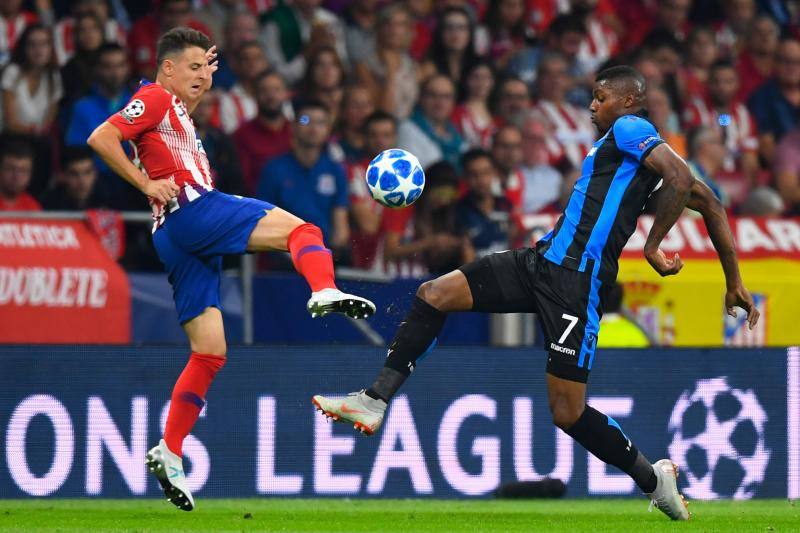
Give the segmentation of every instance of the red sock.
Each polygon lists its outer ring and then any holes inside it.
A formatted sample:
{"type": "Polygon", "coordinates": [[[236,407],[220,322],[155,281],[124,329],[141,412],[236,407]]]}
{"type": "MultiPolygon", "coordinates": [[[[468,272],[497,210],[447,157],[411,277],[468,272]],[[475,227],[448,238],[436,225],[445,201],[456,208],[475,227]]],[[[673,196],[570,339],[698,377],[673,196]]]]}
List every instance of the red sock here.
{"type": "Polygon", "coordinates": [[[172,394],[171,401],[164,434],[164,439],[169,449],[178,456],[182,456],[182,443],[193,427],[205,403],[205,395],[215,375],[225,362],[225,356],[220,356],[192,353],[186,366],[176,382],[172,394]]]}
{"type": "Polygon", "coordinates": [[[314,293],[325,288],[336,288],[334,276],[334,269],[331,251],[324,246],[321,230],[315,225],[308,223],[304,223],[293,230],[288,237],[288,246],[295,268],[306,280],[314,293]]]}

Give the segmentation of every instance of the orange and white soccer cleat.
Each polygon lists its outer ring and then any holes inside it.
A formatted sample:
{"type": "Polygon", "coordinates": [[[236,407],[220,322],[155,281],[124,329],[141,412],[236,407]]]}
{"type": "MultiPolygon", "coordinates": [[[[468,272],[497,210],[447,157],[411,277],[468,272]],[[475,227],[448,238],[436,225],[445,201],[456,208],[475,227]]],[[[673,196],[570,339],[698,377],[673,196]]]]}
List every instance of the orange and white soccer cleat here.
{"type": "Polygon", "coordinates": [[[329,398],[319,395],[313,397],[312,402],[316,408],[329,418],[335,421],[345,423],[352,423],[355,429],[368,436],[373,435],[381,426],[387,406],[386,402],[369,397],[364,390],[350,394],[345,397],[329,398]]]}

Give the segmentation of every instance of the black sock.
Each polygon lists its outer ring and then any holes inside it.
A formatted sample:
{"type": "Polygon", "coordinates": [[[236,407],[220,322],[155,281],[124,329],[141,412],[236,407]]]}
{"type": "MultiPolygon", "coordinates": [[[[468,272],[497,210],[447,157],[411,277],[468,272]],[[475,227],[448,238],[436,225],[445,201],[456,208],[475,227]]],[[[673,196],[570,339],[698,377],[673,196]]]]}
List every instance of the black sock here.
{"type": "Polygon", "coordinates": [[[384,367],[367,393],[371,397],[377,397],[388,402],[416,366],[417,360],[427,354],[435,346],[437,338],[446,320],[447,314],[438,310],[420,298],[415,297],[410,310],[400,325],[389,347],[384,367]]]}
{"type": "Polygon", "coordinates": [[[655,490],[656,477],[653,469],[649,462],[629,440],[615,420],[587,405],[582,415],[566,432],[590,452],[605,463],[615,466],[632,477],[643,492],[649,493],[655,490]]]}

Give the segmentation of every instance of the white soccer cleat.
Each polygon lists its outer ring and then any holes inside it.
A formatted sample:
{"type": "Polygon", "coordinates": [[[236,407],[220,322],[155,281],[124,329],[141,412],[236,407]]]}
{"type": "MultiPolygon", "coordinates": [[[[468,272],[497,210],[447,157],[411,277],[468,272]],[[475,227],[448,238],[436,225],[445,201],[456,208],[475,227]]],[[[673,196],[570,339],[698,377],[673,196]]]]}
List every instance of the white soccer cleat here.
{"type": "Polygon", "coordinates": [[[322,317],[330,313],[339,313],[344,314],[351,318],[358,319],[364,319],[374,315],[376,308],[373,302],[361,297],[345,293],[337,289],[331,288],[327,288],[313,293],[307,304],[307,309],[313,318],[322,317]]]}
{"type": "Polygon", "coordinates": [[[149,471],[156,476],[168,500],[181,510],[190,511],[194,509],[194,501],[188,487],[182,464],[182,458],[171,452],[162,438],[158,445],[150,450],[147,454],[146,464],[149,471]]]}
{"type": "Polygon", "coordinates": [[[342,398],[329,398],[319,395],[313,397],[312,402],[316,408],[329,418],[335,421],[345,423],[352,423],[355,429],[368,436],[373,435],[379,428],[382,423],[387,405],[383,400],[376,400],[366,395],[365,390],[348,394],[342,398]]]}
{"type": "Polygon", "coordinates": [[[678,468],[670,459],[663,459],[658,461],[653,465],[657,478],[657,486],[654,492],[647,495],[651,498],[651,502],[650,511],[653,507],[657,508],[673,520],[690,520],[691,514],[688,510],[688,503],[678,489],[676,481],[678,474],[678,468]]]}

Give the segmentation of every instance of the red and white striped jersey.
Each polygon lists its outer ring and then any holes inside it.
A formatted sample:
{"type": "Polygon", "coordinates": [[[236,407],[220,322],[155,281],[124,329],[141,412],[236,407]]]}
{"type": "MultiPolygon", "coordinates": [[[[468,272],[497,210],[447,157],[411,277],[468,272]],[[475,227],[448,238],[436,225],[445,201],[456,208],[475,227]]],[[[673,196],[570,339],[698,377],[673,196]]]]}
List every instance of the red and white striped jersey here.
{"type": "MultiPolygon", "coordinates": [[[[54,45],[57,60],[59,65],[62,66],[73,56],[75,49],[74,39],[75,19],[72,17],[66,17],[56,24],[53,31],[54,45]]],[[[104,33],[105,41],[118,44],[125,47],[127,35],[123,27],[115,19],[108,19],[105,24],[104,33]]]]}
{"type": "Polygon", "coordinates": [[[590,16],[586,21],[586,28],[587,32],[586,37],[581,44],[577,57],[578,61],[581,65],[582,69],[587,72],[594,72],[611,57],[615,55],[619,48],[619,38],[612,28],[601,20],[590,16]]]}
{"type": "Polygon", "coordinates": [[[583,160],[595,141],[596,132],[591,120],[589,112],[579,108],[567,102],[556,102],[541,100],[534,107],[542,114],[549,124],[552,135],[548,136],[546,143],[551,165],[556,165],[565,159],[575,168],[580,168],[583,160]]]}
{"type": "Polygon", "coordinates": [[[235,131],[244,123],[254,118],[257,114],[257,104],[254,97],[248,94],[238,82],[228,91],[221,93],[218,98],[217,103],[219,107],[219,119],[221,128],[225,133],[231,134],[235,131]]]}
{"type": "MultiPolygon", "coordinates": [[[[109,117],[108,122],[120,129],[124,140],[128,140],[133,148],[134,157],[151,180],[170,179],[182,189],[177,197],[172,199],[167,207],[172,212],[213,189],[210,166],[204,149],[184,103],[157,83],[146,83],[141,86],[123,110],[109,117]]],[[[164,206],[154,206],[154,215],[159,219],[164,215],[164,206]]]]}
{"type": "Polygon", "coordinates": [[[722,127],[724,141],[728,153],[724,163],[724,171],[731,172],[735,170],[738,157],[741,153],[757,151],[758,147],[757,129],[753,117],[745,105],[738,102],[732,105],[729,113],[721,113],[717,110],[705,99],[696,96],[686,107],[684,113],[684,126],[688,129],[700,126],[715,127],[722,127]]]}
{"type": "Polygon", "coordinates": [[[10,61],[11,54],[20,36],[27,26],[37,21],[37,16],[31,12],[24,11],[9,19],[0,15],[0,66],[4,65],[10,61]]]}

